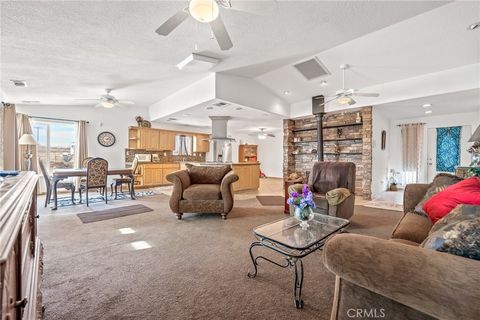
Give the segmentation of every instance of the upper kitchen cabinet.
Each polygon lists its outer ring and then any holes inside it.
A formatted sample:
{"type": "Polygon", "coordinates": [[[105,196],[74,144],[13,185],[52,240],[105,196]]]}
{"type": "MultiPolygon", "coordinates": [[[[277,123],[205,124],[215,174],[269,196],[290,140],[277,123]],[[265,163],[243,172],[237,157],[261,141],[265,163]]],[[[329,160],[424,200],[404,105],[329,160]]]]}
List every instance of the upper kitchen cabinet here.
{"type": "Polygon", "coordinates": [[[196,134],[194,137],[194,143],[195,147],[194,152],[208,152],[209,150],[209,146],[210,144],[208,140],[209,139],[209,135],[205,134],[196,134]]]}
{"type": "Polygon", "coordinates": [[[175,150],[175,137],[177,133],[173,131],[159,130],[160,132],[160,144],[159,146],[162,151],[166,150],[170,151],[175,150]]]}
{"type": "Polygon", "coordinates": [[[159,150],[160,145],[160,139],[159,130],[149,128],[135,127],[129,127],[129,149],[159,150]]]}

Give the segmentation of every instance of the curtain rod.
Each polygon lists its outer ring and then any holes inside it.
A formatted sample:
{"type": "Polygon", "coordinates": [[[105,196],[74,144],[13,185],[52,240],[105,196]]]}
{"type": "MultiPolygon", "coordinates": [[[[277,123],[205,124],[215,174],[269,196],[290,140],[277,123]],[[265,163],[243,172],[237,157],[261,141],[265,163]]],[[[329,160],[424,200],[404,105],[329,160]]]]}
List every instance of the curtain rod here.
{"type": "Polygon", "coordinates": [[[423,125],[427,124],[422,122],[420,123],[410,123],[400,124],[396,125],[399,127],[406,125],[410,125],[417,124],[423,125]]]}
{"type": "MultiPolygon", "coordinates": [[[[74,122],[78,122],[82,120],[74,120],[58,118],[45,117],[37,116],[29,116],[29,118],[41,119],[50,120],[67,121],[74,122]]],[[[86,121],[86,123],[89,123],[89,121],[86,121]]]]}

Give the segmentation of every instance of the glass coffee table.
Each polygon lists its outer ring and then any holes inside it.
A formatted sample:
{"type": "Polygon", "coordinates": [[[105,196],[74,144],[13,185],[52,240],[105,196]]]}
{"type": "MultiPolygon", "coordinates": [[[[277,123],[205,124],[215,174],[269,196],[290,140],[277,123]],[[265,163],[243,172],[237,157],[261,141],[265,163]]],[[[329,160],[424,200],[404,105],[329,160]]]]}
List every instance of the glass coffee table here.
{"type": "Polygon", "coordinates": [[[254,271],[248,273],[248,277],[253,278],[257,275],[258,260],[265,260],[280,267],[290,269],[294,274],[294,301],[296,308],[303,308],[303,301],[301,297],[304,273],[302,259],[311,253],[322,248],[328,237],[336,233],[342,232],[349,224],[348,220],[331,216],[315,213],[314,219],[310,221],[308,229],[302,229],[299,222],[296,218],[292,217],[287,218],[259,226],[253,229],[254,235],[258,240],[251,243],[249,250],[250,256],[252,260],[254,271]],[[261,255],[254,256],[252,249],[256,247],[263,247],[275,251],[284,257],[286,261],[282,264],[261,255]]]}

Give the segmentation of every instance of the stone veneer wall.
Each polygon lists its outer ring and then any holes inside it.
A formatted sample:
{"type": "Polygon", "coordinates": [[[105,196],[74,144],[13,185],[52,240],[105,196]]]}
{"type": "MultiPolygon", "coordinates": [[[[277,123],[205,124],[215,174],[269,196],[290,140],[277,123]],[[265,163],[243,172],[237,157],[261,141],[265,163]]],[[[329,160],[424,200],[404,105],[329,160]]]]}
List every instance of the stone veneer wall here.
{"type": "MultiPolygon", "coordinates": [[[[357,111],[328,113],[324,118],[323,123],[324,127],[331,126],[338,126],[356,123],[357,112],[360,112],[362,119],[362,124],[358,125],[324,129],[324,145],[325,161],[339,161],[352,162],[356,164],[356,194],[361,196],[365,199],[371,199],[372,161],[372,107],[364,107],[357,111]],[[340,136],[338,129],[342,131],[340,136]]],[[[314,162],[317,161],[317,154],[310,151],[317,148],[316,140],[317,136],[316,130],[296,132],[293,130],[298,129],[316,128],[316,120],[314,116],[295,120],[290,119],[284,120],[284,146],[283,175],[285,179],[292,173],[296,172],[305,177],[311,169],[314,162]],[[294,138],[299,138],[303,141],[294,143],[294,138]],[[294,151],[298,151],[301,154],[293,155],[294,151]]]]}

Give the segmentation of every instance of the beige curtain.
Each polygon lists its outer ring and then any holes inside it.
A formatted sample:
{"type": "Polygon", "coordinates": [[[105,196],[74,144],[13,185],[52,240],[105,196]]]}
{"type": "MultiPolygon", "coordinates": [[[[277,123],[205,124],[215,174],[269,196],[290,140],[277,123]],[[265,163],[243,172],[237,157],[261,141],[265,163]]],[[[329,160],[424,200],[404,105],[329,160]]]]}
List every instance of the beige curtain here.
{"type": "MultiPolygon", "coordinates": [[[[33,171],[38,172],[38,157],[37,146],[29,146],[19,145],[19,150],[20,158],[18,163],[18,167],[22,170],[26,170],[25,166],[24,157],[23,157],[27,151],[27,148],[30,148],[32,155],[31,162],[31,166],[30,170],[33,171]]],[[[20,139],[23,134],[31,134],[33,133],[30,121],[29,116],[25,114],[17,113],[17,117],[18,139],[20,139]]]]}
{"type": "Polygon", "coordinates": [[[419,175],[421,167],[421,158],[423,145],[424,129],[424,123],[414,123],[412,124],[404,124],[400,125],[401,129],[402,143],[402,159],[403,167],[402,169],[407,181],[404,181],[407,183],[418,182],[419,175]]]}
{"type": "MultiPolygon", "coordinates": [[[[78,122],[77,133],[76,143],[75,158],[75,167],[77,168],[81,168],[83,160],[88,157],[87,131],[87,121],[82,120],[78,122]]],[[[80,179],[76,179],[76,185],[78,186],[80,179]]]]}
{"type": "Polygon", "coordinates": [[[5,170],[17,170],[21,168],[17,165],[21,161],[20,159],[18,147],[18,136],[16,116],[16,109],[14,104],[4,103],[2,102],[0,109],[0,169],[5,170]]]}

